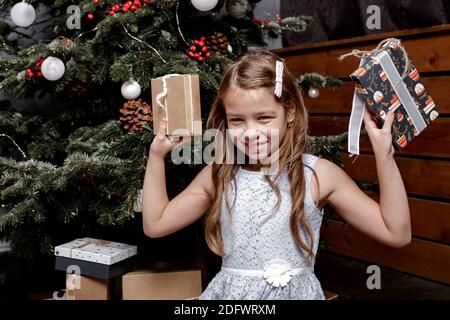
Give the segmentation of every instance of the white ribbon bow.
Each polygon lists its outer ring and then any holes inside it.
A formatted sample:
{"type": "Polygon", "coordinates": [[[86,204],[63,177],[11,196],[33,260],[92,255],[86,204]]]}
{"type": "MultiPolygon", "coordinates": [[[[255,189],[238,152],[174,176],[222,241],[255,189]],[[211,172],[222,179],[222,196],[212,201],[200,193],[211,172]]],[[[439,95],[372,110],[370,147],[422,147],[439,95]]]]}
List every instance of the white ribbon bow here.
{"type": "Polygon", "coordinates": [[[276,287],[281,287],[285,286],[290,282],[292,275],[292,269],[289,264],[285,261],[280,259],[275,259],[270,261],[265,265],[263,275],[265,280],[272,285],[276,287]]]}

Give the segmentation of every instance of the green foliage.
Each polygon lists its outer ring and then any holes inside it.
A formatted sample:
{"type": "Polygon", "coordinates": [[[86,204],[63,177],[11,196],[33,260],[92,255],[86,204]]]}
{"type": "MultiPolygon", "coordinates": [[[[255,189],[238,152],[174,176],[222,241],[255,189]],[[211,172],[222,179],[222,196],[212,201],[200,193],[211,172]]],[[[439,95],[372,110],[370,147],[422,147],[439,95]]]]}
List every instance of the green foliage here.
{"type": "Polygon", "coordinates": [[[305,89],[312,87],[319,88],[323,88],[328,87],[336,89],[337,88],[341,88],[343,84],[342,80],[337,79],[329,76],[323,76],[317,73],[306,73],[302,75],[301,75],[298,81],[299,86],[305,89]]]}

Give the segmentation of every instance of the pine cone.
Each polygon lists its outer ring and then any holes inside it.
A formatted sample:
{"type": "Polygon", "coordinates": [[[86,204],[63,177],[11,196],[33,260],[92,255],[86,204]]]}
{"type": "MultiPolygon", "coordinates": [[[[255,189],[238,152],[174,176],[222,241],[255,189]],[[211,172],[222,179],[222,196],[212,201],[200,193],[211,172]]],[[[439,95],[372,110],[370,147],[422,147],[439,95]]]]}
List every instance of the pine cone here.
{"type": "Polygon", "coordinates": [[[74,98],[79,98],[86,94],[87,90],[86,87],[81,84],[76,84],[72,85],[71,86],[69,82],[66,82],[65,85],[66,92],[69,98],[73,99],[74,98]]]}
{"type": "Polygon", "coordinates": [[[229,42],[226,36],[226,35],[223,34],[219,32],[215,32],[211,35],[207,37],[208,46],[209,46],[215,51],[225,56],[229,54],[228,48],[229,42]]]}
{"type": "Polygon", "coordinates": [[[88,89],[92,86],[93,81],[92,77],[92,73],[88,70],[86,81],[82,82],[77,80],[75,82],[65,81],[64,82],[64,89],[68,97],[72,99],[76,98],[80,98],[86,94],[88,89]]]}
{"type": "Polygon", "coordinates": [[[71,39],[64,37],[60,36],[52,41],[49,45],[49,48],[53,50],[57,50],[61,48],[63,48],[69,51],[72,51],[76,49],[76,43],[71,39]]]}
{"type": "Polygon", "coordinates": [[[123,128],[129,132],[132,132],[141,130],[143,125],[148,122],[153,121],[152,111],[150,106],[145,102],[140,99],[136,100],[131,100],[126,102],[120,110],[121,115],[119,119],[124,125],[123,128]]]}

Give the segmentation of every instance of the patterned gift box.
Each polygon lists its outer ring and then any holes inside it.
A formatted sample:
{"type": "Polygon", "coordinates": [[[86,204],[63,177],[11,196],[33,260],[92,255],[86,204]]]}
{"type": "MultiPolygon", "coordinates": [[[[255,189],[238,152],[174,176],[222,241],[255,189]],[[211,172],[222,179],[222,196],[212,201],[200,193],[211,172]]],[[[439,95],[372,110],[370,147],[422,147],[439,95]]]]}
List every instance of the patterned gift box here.
{"type": "Polygon", "coordinates": [[[54,251],[56,257],[55,262],[55,269],[71,273],[93,277],[101,279],[110,279],[123,274],[129,270],[133,265],[133,258],[137,253],[137,246],[114,242],[89,238],[81,238],[56,247],[54,251]]]}
{"type": "Polygon", "coordinates": [[[350,54],[361,57],[360,67],[350,76],[356,83],[352,111],[349,124],[348,151],[352,154],[359,154],[359,138],[364,109],[366,107],[380,128],[383,124],[388,112],[394,109],[394,120],[392,128],[393,143],[395,150],[402,150],[422,131],[434,120],[440,115],[432,98],[425,88],[418,71],[410,62],[405,50],[398,39],[391,38],[383,41],[374,51],[364,52],[357,50],[350,54]]]}

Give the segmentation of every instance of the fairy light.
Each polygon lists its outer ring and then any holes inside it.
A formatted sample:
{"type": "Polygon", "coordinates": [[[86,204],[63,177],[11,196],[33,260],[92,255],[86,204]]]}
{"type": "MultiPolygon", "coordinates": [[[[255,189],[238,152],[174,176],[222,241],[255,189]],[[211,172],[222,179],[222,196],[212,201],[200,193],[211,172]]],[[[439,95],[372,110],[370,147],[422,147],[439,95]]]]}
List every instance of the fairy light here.
{"type": "Polygon", "coordinates": [[[4,134],[0,134],[0,137],[5,137],[10,139],[16,147],[21,153],[24,159],[27,159],[27,157],[25,153],[19,146],[15,141],[13,138],[8,135],[4,134]]]}

